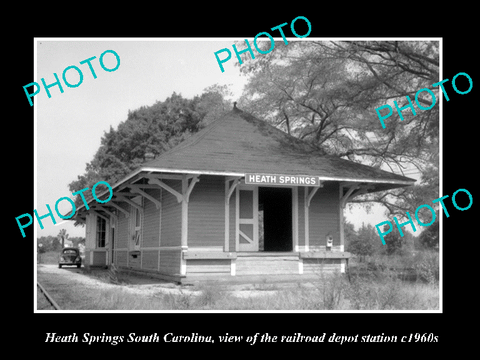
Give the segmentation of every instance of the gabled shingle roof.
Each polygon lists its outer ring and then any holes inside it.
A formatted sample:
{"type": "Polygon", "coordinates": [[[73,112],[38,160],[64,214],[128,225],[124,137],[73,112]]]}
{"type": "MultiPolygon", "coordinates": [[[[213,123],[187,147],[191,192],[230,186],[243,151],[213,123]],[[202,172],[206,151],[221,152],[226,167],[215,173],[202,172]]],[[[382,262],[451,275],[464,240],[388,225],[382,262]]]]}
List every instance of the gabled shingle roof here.
{"type": "Polygon", "coordinates": [[[398,186],[411,185],[416,180],[333,156],[323,155],[306,143],[236,108],[226,114],[180,144],[152,161],[142,164],[142,168],[156,168],[166,170],[182,170],[195,172],[254,173],[319,176],[325,180],[360,181],[391,184],[388,188],[398,186]]]}

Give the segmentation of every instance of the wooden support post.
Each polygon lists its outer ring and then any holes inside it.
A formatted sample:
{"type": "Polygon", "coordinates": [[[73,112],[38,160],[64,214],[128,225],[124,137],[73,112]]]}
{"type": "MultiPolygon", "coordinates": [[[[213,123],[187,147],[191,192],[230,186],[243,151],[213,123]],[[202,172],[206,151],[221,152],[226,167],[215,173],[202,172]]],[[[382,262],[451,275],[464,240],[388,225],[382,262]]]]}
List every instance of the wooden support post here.
{"type": "Polygon", "coordinates": [[[295,252],[299,252],[298,245],[298,232],[299,234],[298,227],[298,187],[293,187],[292,192],[292,225],[293,245],[292,247],[295,252]]]}
{"type": "MultiPolygon", "coordinates": [[[[182,218],[181,225],[182,223],[181,245],[183,247],[187,247],[188,235],[188,203],[185,196],[182,196],[182,218]]],[[[188,189],[188,181],[185,175],[182,180],[182,193],[185,195],[188,189]]]]}
{"type": "Polygon", "coordinates": [[[231,270],[230,268],[231,272],[230,275],[232,276],[236,276],[236,259],[231,259],[231,270]]]}
{"type": "Polygon", "coordinates": [[[230,227],[229,221],[230,215],[229,194],[229,181],[225,180],[225,224],[224,245],[224,251],[229,251],[229,225],[230,227]]]}
{"type": "Polygon", "coordinates": [[[316,193],[320,187],[324,187],[322,182],[319,187],[314,187],[310,192],[308,187],[304,187],[304,196],[305,224],[305,251],[309,251],[309,209],[310,203],[313,197],[316,193]]]}
{"type": "Polygon", "coordinates": [[[304,187],[304,218],[305,224],[304,222],[305,230],[304,229],[305,236],[305,243],[304,245],[305,251],[309,251],[309,212],[308,191],[308,187],[304,187]]]}
{"type": "Polygon", "coordinates": [[[239,183],[241,178],[237,177],[235,178],[226,178],[225,183],[225,234],[224,251],[229,251],[229,247],[230,219],[230,199],[232,194],[236,187],[239,183]],[[230,185],[230,181],[233,180],[231,187],[230,185]]]}
{"type": "Polygon", "coordinates": [[[188,202],[186,197],[188,190],[188,180],[186,176],[187,175],[183,175],[182,180],[182,194],[181,207],[182,205],[181,214],[182,218],[181,219],[181,245],[182,249],[181,258],[181,264],[180,275],[186,275],[186,261],[183,256],[183,251],[188,250],[188,202]]]}
{"type": "Polygon", "coordinates": [[[340,251],[344,251],[344,242],[345,244],[344,235],[344,209],[348,200],[350,196],[355,190],[360,188],[360,184],[347,184],[351,186],[350,187],[345,195],[343,195],[343,191],[344,185],[340,184],[339,189],[339,210],[340,232],[340,251]]]}
{"type": "Polygon", "coordinates": [[[340,231],[340,251],[344,251],[344,207],[342,206],[343,188],[343,187],[340,183],[339,188],[339,211],[340,231]]]}

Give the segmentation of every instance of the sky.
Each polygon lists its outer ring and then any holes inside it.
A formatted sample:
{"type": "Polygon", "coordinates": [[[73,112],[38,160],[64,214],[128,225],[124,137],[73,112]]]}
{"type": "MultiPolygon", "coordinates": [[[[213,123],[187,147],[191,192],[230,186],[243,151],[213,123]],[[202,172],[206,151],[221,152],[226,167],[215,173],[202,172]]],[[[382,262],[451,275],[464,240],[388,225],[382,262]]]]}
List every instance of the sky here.
{"type": "MultiPolygon", "coordinates": [[[[34,216],[35,238],[49,235],[56,236],[63,227],[71,237],[85,236],[85,227],[74,227],[73,221],[59,219],[55,211],[55,203],[62,197],[72,197],[68,184],[84,173],[86,164],[91,161],[100,145],[101,136],[111,127],[117,128],[119,123],[127,119],[128,112],[143,106],[149,106],[158,101],[163,101],[175,92],[188,99],[201,94],[206,87],[216,84],[222,85],[229,84],[234,95],[231,100],[238,99],[247,80],[240,72],[240,68],[234,65],[237,61],[232,50],[232,45],[236,39],[151,39],[130,38],[126,39],[73,39],[35,38],[34,81],[41,84],[41,78],[48,85],[55,83],[54,72],[58,76],[64,92],[62,93],[57,85],[50,87],[51,99],[47,94],[43,86],[34,99],[35,129],[35,208],[40,216],[48,214],[47,203],[55,215],[56,226],[49,217],[42,219],[43,231],[34,216]],[[82,70],[83,80],[76,88],[67,87],[62,78],[64,69],[73,65],[82,70]],[[120,66],[114,71],[109,72],[102,69],[99,58],[107,50],[113,50],[120,57],[120,66]],[[229,47],[233,57],[223,65],[225,70],[222,74],[213,52],[229,47]],[[90,62],[97,77],[95,80],[87,63],[79,63],[95,56],[90,62]]],[[[387,219],[379,206],[374,206],[372,213],[367,214],[361,206],[355,206],[353,211],[345,210],[346,218],[358,228],[364,222],[374,225],[387,219]]],[[[106,69],[113,69],[118,63],[113,53],[106,53],[102,59],[106,69]]],[[[80,77],[73,68],[64,73],[69,84],[78,84],[80,77]]],[[[59,203],[59,211],[65,215],[72,210],[68,202],[64,200],[59,203]]],[[[34,91],[34,86],[27,88],[30,94],[34,91]]],[[[25,98],[25,106],[29,105],[25,98]]],[[[414,174],[408,177],[416,178],[414,174]]]]}

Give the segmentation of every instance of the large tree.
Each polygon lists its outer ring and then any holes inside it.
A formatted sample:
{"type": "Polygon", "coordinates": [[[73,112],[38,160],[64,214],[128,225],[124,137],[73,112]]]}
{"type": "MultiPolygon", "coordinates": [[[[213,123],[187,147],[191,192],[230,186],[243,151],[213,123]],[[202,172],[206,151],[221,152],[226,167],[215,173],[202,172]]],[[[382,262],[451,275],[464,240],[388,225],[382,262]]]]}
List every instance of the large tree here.
{"type": "MultiPolygon", "coordinates": [[[[187,99],[178,94],[174,93],[164,101],[158,101],[150,106],[143,106],[138,109],[129,112],[126,120],[120,123],[116,129],[110,126],[109,131],[105,131],[101,139],[101,144],[94,157],[86,166],[85,172],[69,184],[69,188],[72,193],[87,187],[91,188],[97,181],[105,181],[112,185],[140,166],[147,159],[147,155],[155,157],[168,150],[215,119],[223,112],[231,108],[230,102],[225,98],[231,94],[227,86],[214,85],[205,89],[202,94],[191,99],[187,99]]],[[[83,203],[81,197],[77,195],[76,202],[78,206],[83,203]]],[[[85,192],[84,194],[87,199],[92,196],[85,192]]],[[[104,190],[100,184],[97,192],[104,190]]]]}
{"type": "MultiPolygon", "coordinates": [[[[394,190],[356,198],[356,202],[380,203],[385,206],[391,215],[404,216],[406,211],[413,211],[419,204],[429,203],[438,196],[438,167],[439,91],[432,84],[439,81],[439,62],[438,41],[356,41],[348,42],[290,41],[287,45],[277,41],[273,50],[269,54],[256,56],[254,60],[248,58],[247,52],[242,55],[245,61],[239,69],[250,78],[238,106],[259,117],[267,120],[279,128],[314,145],[322,152],[403,174],[417,171],[422,174],[421,184],[408,188],[394,190]],[[422,88],[428,88],[436,95],[436,104],[429,110],[422,111],[416,108],[416,115],[409,109],[402,111],[404,121],[400,119],[393,104],[395,99],[400,108],[408,104],[406,95],[415,103],[415,93],[422,88]],[[393,113],[385,122],[386,128],[382,127],[375,109],[388,103],[394,108],[393,113]]],[[[417,100],[425,108],[433,104],[428,92],[422,92],[417,100]]],[[[267,52],[271,44],[261,43],[260,48],[267,52]]],[[[242,48],[240,42],[237,47],[242,48]]]]}

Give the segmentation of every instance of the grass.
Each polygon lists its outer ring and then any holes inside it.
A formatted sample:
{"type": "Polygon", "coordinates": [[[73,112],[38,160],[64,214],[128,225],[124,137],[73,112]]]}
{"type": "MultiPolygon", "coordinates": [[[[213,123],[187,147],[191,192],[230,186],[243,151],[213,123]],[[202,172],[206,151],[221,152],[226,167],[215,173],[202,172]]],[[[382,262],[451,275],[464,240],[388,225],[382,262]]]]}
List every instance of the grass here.
{"type": "Polygon", "coordinates": [[[196,293],[184,290],[177,294],[167,293],[153,296],[139,295],[127,291],[121,286],[109,289],[88,289],[88,300],[83,289],[73,289],[74,293],[69,294],[69,299],[85,299],[84,303],[69,306],[61,305],[64,309],[72,308],[94,310],[433,310],[439,308],[439,292],[437,286],[420,282],[406,283],[397,278],[378,279],[374,277],[356,277],[350,282],[342,273],[325,277],[325,281],[316,283],[309,287],[298,285],[293,288],[276,290],[274,294],[269,294],[241,298],[233,295],[223,287],[213,284],[202,285],[196,293]]]}
{"type": "Polygon", "coordinates": [[[425,282],[431,284],[438,284],[439,278],[439,256],[438,252],[432,251],[416,251],[416,252],[390,256],[386,255],[381,255],[367,256],[365,262],[350,261],[350,273],[361,273],[389,275],[397,275],[401,277],[405,280],[408,279],[425,282]]]}
{"type": "Polygon", "coordinates": [[[46,264],[58,264],[60,251],[49,251],[41,254],[37,254],[37,263],[46,264]]]}
{"type": "MultiPolygon", "coordinates": [[[[154,295],[134,294],[123,287],[129,284],[129,277],[121,272],[116,273],[84,271],[86,276],[93,276],[104,282],[117,285],[108,289],[96,288],[70,287],[66,295],[58,294],[61,299],[65,299],[66,304],[59,304],[64,309],[95,310],[361,310],[439,310],[438,253],[419,253],[408,256],[397,257],[377,256],[368,258],[364,263],[351,262],[348,274],[335,273],[327,275],[319,274],[318,281],[307,284],[298,283],[287,288],[279,284],[272,284],[265,281],[250,287],[257,292],[257,296],[241,297],[234,296],[225,286],[220,286],[214,283],[207,283],[193,287],[194,292],[183,289],[176,293],[158,293],[154,295]],[[405,281],[406,270],[414,275],[415,281],[405,281]]],[[[60,287],[54,291],[66,291],[60,287]]]]}

